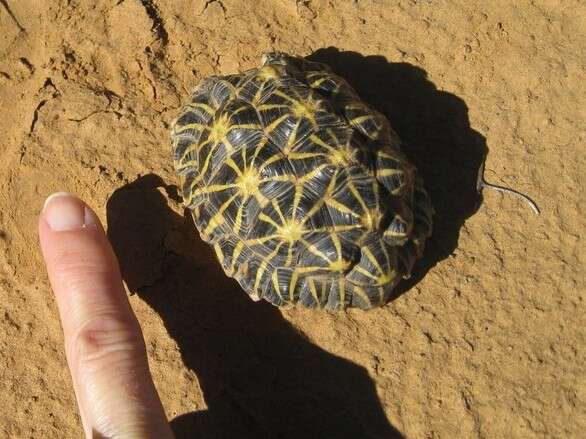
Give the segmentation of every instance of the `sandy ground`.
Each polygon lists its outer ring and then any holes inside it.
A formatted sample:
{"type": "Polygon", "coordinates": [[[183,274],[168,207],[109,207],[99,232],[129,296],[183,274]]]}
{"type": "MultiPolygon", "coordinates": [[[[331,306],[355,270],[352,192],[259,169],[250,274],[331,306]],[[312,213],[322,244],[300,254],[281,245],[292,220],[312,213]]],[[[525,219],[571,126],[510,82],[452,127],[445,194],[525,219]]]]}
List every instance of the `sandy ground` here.
{"type": "Polygon", "coordinates": [[[0,294],[3,302],[0,317],[0,436],[15,438],[80,437],[81,430],[62,347],[62,334],[37,245],[36,220],[45,196],[56,190],[74,191],[94,206],[108,228],[144,331],[154,378],[178,437],[305,438],[501,438],[582,437],[586,428],[585,309],[584,191],[586,104],[585,92],[586,8],[579,0],[492,1],[470,0],[420,1],[351,0],[260,1],[236,0],[0,0],[0,294]],[[437,211],[434,235],[416,275],[387,306],[368,312],[325,313],[300,309],[280,310],[264,303],[253,303],[222,272],[182,211],[170,158],[169,126],[190,89],[206,75],[230,73],[257,65],[262,51],[277,49],[331,63],[372,105],[384,112],[407,145],[407,153],[420,168],[437,211]],[[486,190],[482,206],[474,188],[477,168],[487,152],[486,179],[513,187],[534,197],[543,212],[538,217],[518,199],[486,190]]]}

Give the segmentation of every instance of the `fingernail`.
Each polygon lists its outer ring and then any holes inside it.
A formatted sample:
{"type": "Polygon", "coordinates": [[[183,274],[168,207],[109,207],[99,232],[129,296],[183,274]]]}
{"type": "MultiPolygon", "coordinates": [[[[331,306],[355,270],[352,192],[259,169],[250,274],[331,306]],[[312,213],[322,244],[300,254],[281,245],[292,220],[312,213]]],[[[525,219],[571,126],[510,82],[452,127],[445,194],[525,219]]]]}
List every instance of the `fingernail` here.
{"type": "Polygon", "coordinates": [[[51,195],[46,199],[43,209],[43,214],[47,223],[53,231],[69,231],[97,225],[97,219],[93,211],[86,206],[81,200],[71,194],[64,192],[59,192],[51,195]]]}

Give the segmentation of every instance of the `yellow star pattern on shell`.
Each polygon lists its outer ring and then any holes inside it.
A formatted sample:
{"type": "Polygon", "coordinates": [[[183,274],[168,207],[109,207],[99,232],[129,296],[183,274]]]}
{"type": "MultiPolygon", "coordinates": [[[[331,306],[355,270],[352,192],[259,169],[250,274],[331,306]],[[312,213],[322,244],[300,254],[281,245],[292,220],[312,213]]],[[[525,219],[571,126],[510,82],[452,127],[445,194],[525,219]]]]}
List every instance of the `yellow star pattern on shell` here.
{"type": "Polygon", "coordinates": [[[409,276],[415,260],[421,256],[425,241],[431,232],[432,207],[415,169],[400,152],[398,140],[384,116],[364,104],[349,85],[323,65],[277,52],[264,55],[264,65],[237,75],[208,78],[199,85],[173,125],[172,140],[174,160],[186,206],[192,210],[195,223],[203,239],[212,243],[226,274],[235,277],[254,300],[263,298],[278,306],[299,302],[310,307],[337,309],[354,306],[365,309],[384,304],[400,278],[409,276]]]}

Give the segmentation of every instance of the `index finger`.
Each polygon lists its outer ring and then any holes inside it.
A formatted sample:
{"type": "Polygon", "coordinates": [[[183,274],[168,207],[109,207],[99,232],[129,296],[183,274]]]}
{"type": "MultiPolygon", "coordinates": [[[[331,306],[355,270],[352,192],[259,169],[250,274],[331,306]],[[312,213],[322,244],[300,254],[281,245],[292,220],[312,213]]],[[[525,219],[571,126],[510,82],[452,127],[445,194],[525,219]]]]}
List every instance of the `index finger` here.
{"type": "Polygon", "coordinates": [[[117,261],[97,216],[85,203],[70,194],[58,193],[48,198],[39,220],[39,237],[50,281],[58,306],[64,333],[65,349],[85,432],[88,437],[97,432],[106,437],[172,437],[164,412],[150,375],[142,333],[124,290],[117,261]]]}

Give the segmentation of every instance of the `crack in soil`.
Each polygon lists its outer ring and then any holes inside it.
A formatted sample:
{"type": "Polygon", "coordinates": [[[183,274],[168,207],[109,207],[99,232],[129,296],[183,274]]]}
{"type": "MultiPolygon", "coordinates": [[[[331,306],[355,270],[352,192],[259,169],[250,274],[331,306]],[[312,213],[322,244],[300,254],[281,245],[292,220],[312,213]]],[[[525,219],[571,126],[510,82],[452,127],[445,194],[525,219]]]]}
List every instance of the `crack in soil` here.
{"type": "Polygon", "coordinates": [[[227,10],[227,9],[221,0],[207,0],[200,14],[201,15],[203,15],[209,6],[214,3],[218,3],[222,10],[223,10],[224,16],[226,16],[227,10]]]}
{"type": "Polygon", "coordinates": [[[156,34],[157,38],[161,41],[163,45],[167,44],[169,38],[161,16],[157,7],[152,0],[140,0],[140,2],[144,8],[147,14],[151,19],[153,23],[152,31],[156,34]]]}
{"type": "Polygon", "coordinates": [[[0,4],[4,7],[11,18],[19,30],[21,32],[26,34],[27,32],[25,28],[21,25],[16,17],[10,8],[7,2],[7,0],[0,0],[0,4]]]}
{"type": "Polygon", "coordinates": [[[35,109],[33,114],[33,118],[29,130],[29,134],[32,134],[35,128],[35,126],[38,120],[38,115],[41,108],[47,103],[47,99],[40,101],[36,108],[35,109]]]}

